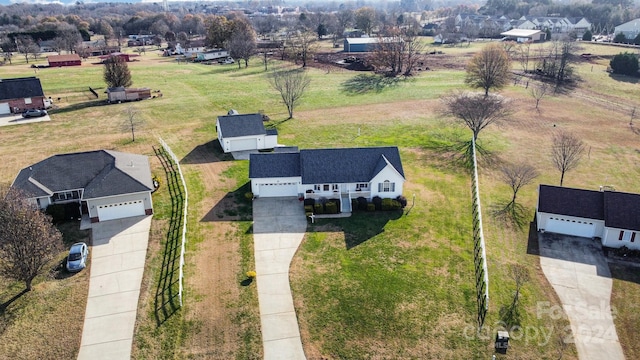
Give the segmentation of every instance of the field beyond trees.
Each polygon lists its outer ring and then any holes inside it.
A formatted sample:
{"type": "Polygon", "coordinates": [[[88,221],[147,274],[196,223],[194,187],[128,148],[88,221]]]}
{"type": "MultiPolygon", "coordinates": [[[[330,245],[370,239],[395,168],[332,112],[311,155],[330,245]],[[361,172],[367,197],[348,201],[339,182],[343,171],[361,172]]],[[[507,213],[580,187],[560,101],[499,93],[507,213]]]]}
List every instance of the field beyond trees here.
{"type": "MultiPolygon", "coordinates": [[[[551,136],[558,130],[570,131],[586,143],[588,151],[578,168],[565,174],[565,186],[593,189],[612,184],[618,191],[639,192],[638,133],[631,110],[640,106],[638,79],[609,75],[606,70],[610,56],[620,49],[590,44],[578,51],[593,54],[575,65],[580,78],[573,89],[543,97],[537,110],[530,89],[537,80],[524,78],[499,91],[517,106],[509,120],[484,130],[478,138],[485,153],[480,159],[480,185],[490,282],[490,304],[484,332],[477,333],[471,226],[471,176],[459,159],[459,143],[470,140],[471,131],[441,116],[440,96],[465,88],[462,64],[481,46],[473,43],[470,47],[440,48],[445,53],[427,59],[428,70],[375,91],[349,92],[345,84],[359,74],[340,69],[308,68],[311,84],[292,120],[268,83],[259,59],[251,59],[249,67],[179,63],[149,50],[129,65],[135,87],[148,87],[164,96],[140,102],[106,105],[101,65],[93,65],[91,58],[78,67],[33,70],[17,59],[12,66],[1,66],[2,77],[37,76],[58,107],[50,112],[53,121],[0,127],[1,182],[9,185],[20,169],[56,153],[108,149],[150,155],[153,173],[161,179],[161,188],[154,196],[154,217],[140,302],[133,351],[135,359],[181,358],[262,359],[262,346],[256,286],[242,286],[246,271],[254,270],[250,203],[243,199],[248,189],[248,163],[223,154],[216,142],[215,119],[232,108],[244,113],[263,111],[272,119],[266,124],[279,130],[279,143],[307,148],[398,145],[407,177],[405,193],[412,211],[401,214],[354,214],[351,218],[319,221],[308,227],[307,235],[292,263],[290,278],[307,359],[384,359],[440,358],[447,359],[491,358],[495,333],[501,325],[501,311],[511,303],[516,284],[509,274],[510,264],[522,264],[531,276],[521,289],[518,322],[522,329],[513,332],[508,356],[520,359],[577,359],[575,346],[561,342],[568,321],[538,314],[538,304],[559,305],[556,295],[542,273],[529,226],[534,216],[537,183],[558,184],[561,177],[550,161],[551,136]],[[184,307],[159,321],[156,303],[171,208],[162,167],[152,151],[162,136],[179,158],[190,190],[184,307]],[[522,161],[533,165],[541,174],[536,183],[522,188],[517,200],[524,208],[522,228],[493,215],[512,198],[509,187],[499,179],[499,164],[522,161]],[[136,132],[136,142],[120,126],[132,105],[146,124],[136,132]],[[88,87],[95,89],[101,98],[92,100],[88,87]]],[[[76,356],[53,349],[78,349],[80,343],[89,269],[68,279],[43,276],[34,281],[34,290],[13,303],[0,317],[0,358],[43,358],[76,356]],[[76,315],[64,317],[69,329],[61,337],[56,329],[64,310],[76,315]],[[32,329],[36,321],[50,331],[32,329]]],[[[640,358],[636,311],[630,311],[640,300],[640,283],[634,275],[615,278],[612,305],[619,310],[615,323],[627,358],[640,358]]],[[[20,292],[19,283],[0,282],[0,303],[20,292]]],[[[287,66],[273,59],[270,69],[287,66]]],[[[615,268],[614,275],[632,270],[615,268]]]]}

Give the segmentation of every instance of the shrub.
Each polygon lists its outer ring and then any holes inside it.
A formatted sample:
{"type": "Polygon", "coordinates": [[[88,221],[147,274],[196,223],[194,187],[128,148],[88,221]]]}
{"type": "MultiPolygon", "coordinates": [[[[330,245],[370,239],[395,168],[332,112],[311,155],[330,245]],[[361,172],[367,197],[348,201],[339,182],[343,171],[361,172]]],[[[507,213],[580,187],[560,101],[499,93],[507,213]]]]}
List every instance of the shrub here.
{"type": "Polygon", "coordinates": [[[250,201],[251,200],[254,198],[254,194],[251,192],[246,192],[244,195],[245,199],[250,201]]]}
{"type": "Polygon", "coordinates": [[[45,213],[50,216],[52,217],[52,222],[55,224],[62,222],[67,219],[66,218],[65,213],[65,209],[64,205],[60,204],[52,204],[54,205],[49,205],[46,209],[45,213]]]}
{"type": "Polygon", "coordinates": [[[583,34],[582,39],[584,41],[591,41],[593,36],[592,32],[589,30],[588,30],[583,34]]]}
{"type": "Polygon", "coordinates": [[[359,209],[359,204],[357,199],[351,199],[351,205],[352,211],[360,210],[359,209]]]}
{"type": "Polygon", "coordinates": [[[616,34],[613,40],[614,43],[627,43],[628,41],[628,40],[624,34],[625,33],[619,33],[617,34],[616,34]]]}
{"type": "Polygon", "coordinates": [[[391,209],[391,203],[392,199],[388,198],[386,198],[381,200],[381,210],[386,211],[392,210],[391,209]]]}
{"type": "Polygon", "coordinates": [[[400,202],[392,199],[391,202],[391,210],[399,210],[403,208],[400,202]]]}
{"type": "Polygon", "coordinates": [[[311,198],[308,198],[304,200],[304,204],[305,206],[309,205],[314,206],[315,204],[315,199],[311,198]]]}
{"type": "Polygon", "coordinates": [[[372,212],[376,210],[375,204],[372,203],[368,203],[366,209],[368,211],[372,212]]]}
{"type": "Polygon", "coordinates": [[[399,195],[396,199],[400,204],[401,208],[405,208],[407,204],[407,199],[403,195],[399,195]]]}
{"type": "Polygon", "coordinates": [[[325,203],[325,213],[330,214],[337,214],[338,212],[338,207],[336,203],[332,201],[325,203]]]}
{"type": "Polygon", "coordinates": [[[610,66],[614,73],[632,76],[637,76],[639,67],[638,58],[636,54],[625,52],[614,56],[610,62],[610,66]]]}
{"type": "Polygon", "coordinates": [[[304,206],[305,212],[313,212],[314,208],[313,205],[306,205],[304,206]]]}
{"type": "Polygon", "coordinates": [[[358,209],[364,211],[368,210],[368,202],[366,198],[362,197],[358,197],[357,199],[358,203],[358,209]]]}
{"type": "Polygon", "coordinates": [[[318,203],[314,205],[314,212],[317,214],[323,214],[324,212],[324,208],[322,204],[320,203],[318,203]]]}
{"type": "Polygon", "coordinates": [[[380,196],[377,196],[373,197],[371,202],[375,205],[375,209],[378,210],[382,210],[382,198],[378,197],[380,196]]]}

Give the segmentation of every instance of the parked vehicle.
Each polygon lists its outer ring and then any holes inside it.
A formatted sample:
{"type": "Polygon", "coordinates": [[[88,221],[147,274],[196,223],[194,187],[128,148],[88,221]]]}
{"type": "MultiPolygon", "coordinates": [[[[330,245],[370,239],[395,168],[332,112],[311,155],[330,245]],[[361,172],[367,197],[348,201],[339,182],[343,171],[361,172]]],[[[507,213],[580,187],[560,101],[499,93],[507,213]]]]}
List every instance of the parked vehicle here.
{"type": "Polygon", "coordinates": [[[29,109],[22,113],[22,116],[23,118],[40,117],[48,115],[46,110],[33,109],[29,109]]]}
{"type": "Polygon", "coordinates": [[[227,58],[218,62],[221,64],[234,64],[235,62],[233,58],[229,57],[227,58]]]}
{"type": "Polygon", "coordinates": [[[86,267],[86,261],[89,253],[87,244],[83,242],[79,242],[72,245],[70,249],[66,264],[66,269],[70,272],[76,272],[80,271],[86,267]]]}

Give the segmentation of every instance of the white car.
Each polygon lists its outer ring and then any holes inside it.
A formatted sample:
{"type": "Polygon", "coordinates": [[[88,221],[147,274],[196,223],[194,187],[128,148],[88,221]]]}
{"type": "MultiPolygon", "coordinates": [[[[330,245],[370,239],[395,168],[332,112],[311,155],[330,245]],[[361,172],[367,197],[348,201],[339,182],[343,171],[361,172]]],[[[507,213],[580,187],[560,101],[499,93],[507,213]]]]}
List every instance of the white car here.
{"type": "Polygon", "coordinates": [[[89,253],[87,244],[83,242],[79,242],[72,245],[70,249],[69,254],[67,258],[66,267],[69,272],[78,272],[86,267],[86,261],[89,253]]]}

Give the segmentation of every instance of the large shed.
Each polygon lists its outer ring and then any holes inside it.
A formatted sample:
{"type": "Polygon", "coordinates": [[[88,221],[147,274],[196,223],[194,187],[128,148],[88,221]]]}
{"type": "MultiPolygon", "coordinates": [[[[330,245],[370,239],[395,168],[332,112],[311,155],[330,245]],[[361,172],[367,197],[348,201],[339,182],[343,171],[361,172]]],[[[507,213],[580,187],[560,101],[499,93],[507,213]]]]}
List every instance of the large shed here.
{"type": "Polygon", "coordinates": [[[512,39],[518,42],[525,42],[529,41],[538,42],[546,40],[546,33],[540,30],[518,29],[513,29],[499,34],[508,39],[512,39]]]}
{"type": "Polygon", "coordinates": [[[74,66],[81,66],[81,57],[77,54],[68,54],[66,55],[52,55],[47,57],[48,62],[50,67],[74,66]]]}

